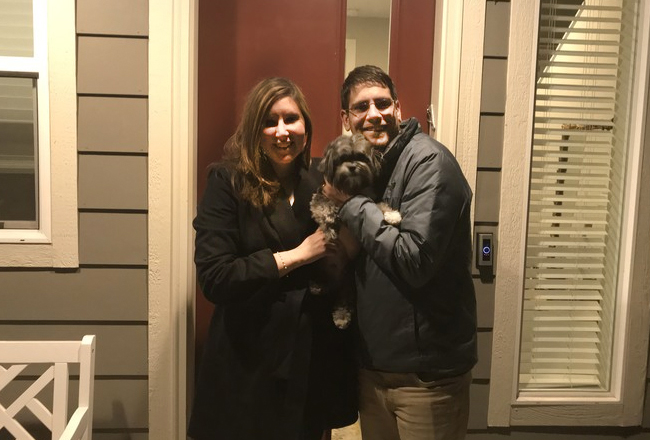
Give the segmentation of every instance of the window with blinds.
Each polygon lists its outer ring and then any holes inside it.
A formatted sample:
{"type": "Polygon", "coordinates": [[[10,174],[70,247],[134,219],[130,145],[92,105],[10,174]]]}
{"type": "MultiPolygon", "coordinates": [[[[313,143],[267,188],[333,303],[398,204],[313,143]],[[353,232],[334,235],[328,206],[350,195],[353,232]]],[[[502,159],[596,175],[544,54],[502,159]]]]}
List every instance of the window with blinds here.
{"type": "Polygon", "coordinates": [[[39,178],[39,159],[47,158],[47,154],[39,154],[39,140],[48,147],[47,124],[39,128],[39,109],[42,115],[48,112],[46,34],[45,3],[41,0],[0,0],[0,229],[39,229],[40,193],[47,193],[47,181],[39,178]]]}
{"type": "Polygon", "coordinates": [[[619,257],[628,146],[628,132],[637,0],[542,0],[540,13],[529,197],[518,391],[609,390],[612,364],[619,257]]]}

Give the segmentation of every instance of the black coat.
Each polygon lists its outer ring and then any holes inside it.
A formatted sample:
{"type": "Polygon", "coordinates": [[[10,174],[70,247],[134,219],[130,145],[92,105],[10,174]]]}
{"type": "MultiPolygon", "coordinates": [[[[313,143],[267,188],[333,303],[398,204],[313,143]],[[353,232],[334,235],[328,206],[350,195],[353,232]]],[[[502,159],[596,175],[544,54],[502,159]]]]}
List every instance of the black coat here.
{"type": "Polygon", "coordinates": [[[261,209],[241,200],[232,187],[229,171],[220,167],[210,173],[207,187],[193,224],[196,231],[195,260],[199,283],[206,298],[216,305],[211,321],[199,373],[189,431],[190,436],[198,440],[297,439],[303,429],[317,430],[348,425],[356,421],[356,369],[351,330],[339,330],[332,324],[330,298],[307,294],[309,281],[315,269],[312,265],[300,267],[281,279],[272,253],[294,248],[317,228],[309,213],[309,199],[322,180],[313,166],[310,172],[303,170],[294,192],[295,200],[293,206],[283,199],[272,207],[261,209]]]}

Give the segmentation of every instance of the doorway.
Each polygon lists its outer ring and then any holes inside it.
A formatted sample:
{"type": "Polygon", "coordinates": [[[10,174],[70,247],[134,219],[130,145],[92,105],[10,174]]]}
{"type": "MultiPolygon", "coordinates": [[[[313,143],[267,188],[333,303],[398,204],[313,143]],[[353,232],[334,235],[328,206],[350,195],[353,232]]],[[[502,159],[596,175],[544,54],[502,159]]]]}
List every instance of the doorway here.
{"type": "MultiPolygon", "coordinates": [[[[376,0],[332,0],[325,2],[321,0],[275,0],[239,0],[235,2],[221,2],[207,0],[199,2],[197,176],[197,198],[201,198],[206,186],[207,166],[221,157],[223,145],[234,132],[241,113],[246,93],[259,80],[268,76],[287,76],[302,88],[311,109],[314,128],[312,156],[320,157],[327,143],[341,133],[339,91],[345,72],[346,27],[350,9],[381,3],[376,0]]],[[[434,40],[435,0],[388,0],[390,17],[387,61],[389,73],[397,85],[403,117],[416,116],[426,131],[426,111],[431,98],[434,40]]],[[[195,339],[195,361],[198,365],[213,308],[197,288],[196,297],[195,339]]],[[[361,17],[359,9],[355,17],[361,17]]],[[[357,54],[363,48],[359,44],[357,54]]]]}

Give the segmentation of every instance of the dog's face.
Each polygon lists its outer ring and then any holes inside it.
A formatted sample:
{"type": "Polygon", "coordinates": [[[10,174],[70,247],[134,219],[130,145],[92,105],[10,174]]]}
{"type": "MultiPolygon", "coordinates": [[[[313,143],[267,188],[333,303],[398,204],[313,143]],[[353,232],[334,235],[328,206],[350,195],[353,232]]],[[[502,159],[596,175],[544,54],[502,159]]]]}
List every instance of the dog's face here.
{"type": "Polygon", "coordinates": [[[323,173],[326,180],[335,188],[349,195],[354,195],[371,186],[378,172],[378,162],[372,151],[372,145],[359,133],[352,136],[340,136],[328,144],[323,159],[319,165],[319,170],[323,173]]]}

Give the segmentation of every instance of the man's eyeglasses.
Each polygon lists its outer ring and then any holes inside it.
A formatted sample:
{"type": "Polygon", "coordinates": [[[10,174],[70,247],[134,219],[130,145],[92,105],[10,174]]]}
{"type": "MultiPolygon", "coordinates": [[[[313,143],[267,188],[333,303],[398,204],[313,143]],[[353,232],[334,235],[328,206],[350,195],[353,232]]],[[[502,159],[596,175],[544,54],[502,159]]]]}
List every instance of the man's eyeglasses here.
{"type": "Polygon", "coordinates": [[[361,117],[365,115],[370,109],[370,105],[374,105],[378,112],[382,113],[389,109],[394,103],[393,99],[389,98],[379,98],[369,101],[362,101],[354,104],[349,108],[349,112],[353,114],[356,117],[361,117]]]}

